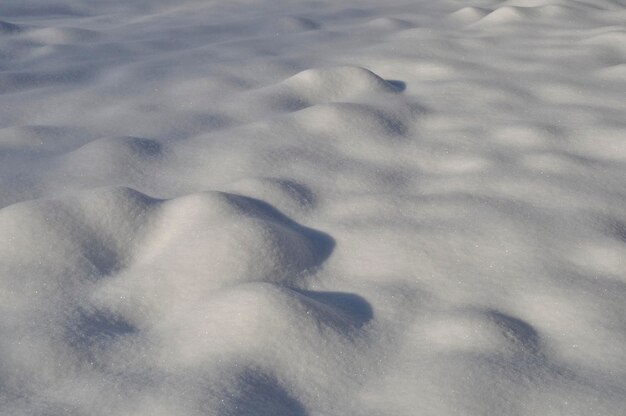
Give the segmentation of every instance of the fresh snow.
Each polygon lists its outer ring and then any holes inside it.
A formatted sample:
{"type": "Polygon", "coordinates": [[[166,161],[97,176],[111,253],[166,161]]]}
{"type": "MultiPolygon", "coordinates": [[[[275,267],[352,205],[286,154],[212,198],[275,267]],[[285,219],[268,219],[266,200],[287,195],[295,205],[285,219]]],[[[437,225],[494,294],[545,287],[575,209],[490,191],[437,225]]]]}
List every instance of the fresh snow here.
{"type": "Polygon", "coordinates": [[[622,0],[386,0],[1,0],[0,5],[0,416],[457,416],[621,416],[626,410],[626,3],[622,0]]]}

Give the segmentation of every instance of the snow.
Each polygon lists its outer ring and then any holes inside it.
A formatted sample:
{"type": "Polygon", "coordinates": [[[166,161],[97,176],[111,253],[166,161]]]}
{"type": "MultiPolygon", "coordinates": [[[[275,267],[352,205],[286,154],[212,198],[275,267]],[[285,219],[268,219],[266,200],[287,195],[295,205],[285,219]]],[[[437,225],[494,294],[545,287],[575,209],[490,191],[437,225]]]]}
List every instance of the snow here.
{"type": "Polygon", "coordinates": [[[152,416],[525,415],[622,415],[626,406],[626,4],[621,0],[415,1],[153,0],[3,0],[0,4],[0,415],[152,416]]]}

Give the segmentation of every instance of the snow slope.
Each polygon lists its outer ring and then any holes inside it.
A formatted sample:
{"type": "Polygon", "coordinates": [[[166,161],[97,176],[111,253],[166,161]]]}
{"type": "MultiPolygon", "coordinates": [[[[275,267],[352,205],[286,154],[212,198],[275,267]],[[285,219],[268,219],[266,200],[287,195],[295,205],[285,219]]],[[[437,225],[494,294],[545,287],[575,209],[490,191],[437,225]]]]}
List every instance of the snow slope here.
{"type": "Polygon", "coordinates": [[[623,0],[332,1],[328,0],[132,0],[3,0],[0,4],[0,415],[62,416],[337,415],[512,415],[622,415],[626,404],[626,4],[623,0]]]}

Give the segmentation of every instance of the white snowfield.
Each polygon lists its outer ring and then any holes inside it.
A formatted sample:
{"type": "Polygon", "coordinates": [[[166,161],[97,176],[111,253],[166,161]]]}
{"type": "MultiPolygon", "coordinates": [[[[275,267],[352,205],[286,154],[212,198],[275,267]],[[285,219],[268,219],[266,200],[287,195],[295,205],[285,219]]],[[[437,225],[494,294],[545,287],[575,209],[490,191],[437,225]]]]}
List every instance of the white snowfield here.
{"type": "Polygon", "coordinates": [[[0,11],[0,416],[620,416],[626,414],[626,4],[624,0],[411,1],[333,0],[1,0],[0,11]]]}

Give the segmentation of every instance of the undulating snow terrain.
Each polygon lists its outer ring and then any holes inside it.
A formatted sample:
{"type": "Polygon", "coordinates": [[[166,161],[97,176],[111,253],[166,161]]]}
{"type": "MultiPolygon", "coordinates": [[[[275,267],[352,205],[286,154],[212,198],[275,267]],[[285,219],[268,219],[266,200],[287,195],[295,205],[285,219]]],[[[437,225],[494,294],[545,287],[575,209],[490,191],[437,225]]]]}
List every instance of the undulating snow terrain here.
{"type": "Polygon", "coordinates": [[[1,0],[0,5],[0,415],[5,416],[283,416],[623,415],[626,410],[626,4],[623,0],[389,1],[357,0],[1,0]]]}

